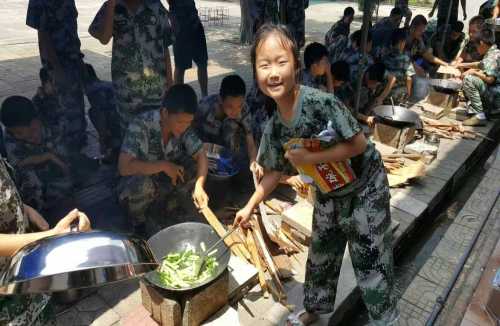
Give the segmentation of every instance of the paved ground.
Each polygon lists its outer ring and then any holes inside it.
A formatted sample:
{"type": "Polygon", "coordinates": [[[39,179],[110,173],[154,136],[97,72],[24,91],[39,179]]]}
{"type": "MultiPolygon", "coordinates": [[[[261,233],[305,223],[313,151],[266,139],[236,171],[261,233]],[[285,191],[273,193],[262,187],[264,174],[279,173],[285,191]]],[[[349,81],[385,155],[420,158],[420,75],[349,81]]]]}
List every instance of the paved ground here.
{"type": "MultiPolygon", "coordinates": [[[[11,95],[23,95],[31,97],[39,84],[38,79],[39,62],[35,31],[24,25],[27,0],[4,0],[0,9],[0,101],[11,95]]],[[[105,287],[62,313],[57,321],[61,325],[108,325],[132,323],[138,325],[137,320],[129,319],[137,312],[133,309],[141,303],[136,281],[129,283],[105,287]]],[[[225,6],[229,8],[230,20],[225,26],[206,26],[209,52],[209,92],[217,92],[219,82],[224,75],[234,71],[242,75],[247,82],[251,81],[248,47],[237,45],[240,8],[235,3],[208,1],[197,1],[197,7],[216,6],[225,6]]],[[[110,46],[103,46],[88,35],[87,28],[102,1],[90,0],[76,0],[79,13],[79,32],[86,60],[94,65],[102,79],[110,79],[110,46]]],[[[340,17],[345,6],[354,4],[350,2],[337,2],[315,1],[307,11],[306,33],[307,41],[322,41],[325,33],[333,22],[340,17]]],[[[108,212],[114,212],[116,220],[120,218],[117,208],[105,198],[100,197],[100,193],[111,194],[112,180],[98,182],[101,191],[82,192],[81,201],[88,206],[89,213],[99,202],[107,202],[111,207],[104,211],[90,213],[97,220],[93,223],[111,227],[108,212]]],[[[269,306],[269,302],[249,302],[257,315],[269,306]]],[[[195,80],[196,73],[193,69],[187,72],[186,81],[191,82],[195,80]]],[[[387,6],[382,6],[379,12],[381,16],[387,15],[391,8],[387,6]]],[[[360,17],[353,23],[353,30],[360,27],[360,17]]],[[[109,177],[114,171],[98,171],[109,177]]],[[[90,154],[96,154],[96,147],[87,149],[90,154]]],[[[301,295],[299,291],[292,300],[297,301],[301,295]]],[[[424,13],[428,11],[415,9],[414,13],[424,13]]],[[[246,321],[250,322],[251,318],[246,315],[246,321]]],[[[101,178],[95,175],[96,180],[101,178]]]]}

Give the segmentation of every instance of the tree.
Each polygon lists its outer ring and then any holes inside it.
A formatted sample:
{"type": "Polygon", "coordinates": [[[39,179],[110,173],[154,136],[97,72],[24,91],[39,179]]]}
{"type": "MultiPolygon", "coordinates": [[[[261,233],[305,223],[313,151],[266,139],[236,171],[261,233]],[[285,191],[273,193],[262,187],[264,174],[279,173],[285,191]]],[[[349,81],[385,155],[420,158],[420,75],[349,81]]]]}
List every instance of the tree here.
{"type": "Polygon", "coordinates": [[[240,40],[241,44],[251,44],[253,40],[253,31],[254,27],[253,25],[254,21],[251,16],[250,5],[251,0],[240,0],[241,17],[240,30],[240,40]]]}

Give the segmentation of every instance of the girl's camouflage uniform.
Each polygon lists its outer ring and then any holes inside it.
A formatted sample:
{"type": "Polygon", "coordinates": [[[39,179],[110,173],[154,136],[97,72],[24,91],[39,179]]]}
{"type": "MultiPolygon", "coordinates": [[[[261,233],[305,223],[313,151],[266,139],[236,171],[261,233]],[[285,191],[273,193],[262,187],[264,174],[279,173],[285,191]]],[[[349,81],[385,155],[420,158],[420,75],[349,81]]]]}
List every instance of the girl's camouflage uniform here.
{"type": "MultiPolygon", "coordinates": [[[[0,296],[0,325],[13,326],[32,326],[55,325],[54,318],[51,310],[46,307],[50,297],[43,295],[17,295],[15,296],[0,296]]],[[[23,204],[14,184],[7,170],[7,164],[4,159],[0,156],[0,233],[7,234],[21,234],[26,232],[29,224],[27,219],[24,215],[22,209],[23,204]]],[[[0,257],[0,269],[3,270],[7,261],[5,257],[0,257]]]]}
{"type": "MultiPolygon", "coordinates": [[[[396,313],[396,302],[392,292],[394,284],[391,223],[389,207],[389,191],[387,179],[380,155],[372,143],[368,142],[367,147],[364,153],[350,160],[357,177],[356,181],[332,193],[323,194],[318,190],[314,209],[312,238],[306,270],[304,306],[308,312],[327,313],[333,311],[339,275],[346,243],[349,243],[349,248],[357,280],[362,292],[364,301],[373,320],[382,325],[386,325],[393,320],[396,313]]],[[[296,107],[292,122],[284,122],[278,112],[274,114],[266,126],[259,151],[258,161],[264,168],[287,173],[293,167],[284,157],[284,144],[292,138],[310,138],[327,128],[327,124],[331,122],[336,135],[330,146],[350,139],[361,132],[361,127],[347,109],[336,97],[308,87],[302,86],[300,90],[300,98],[296,107]]]]}

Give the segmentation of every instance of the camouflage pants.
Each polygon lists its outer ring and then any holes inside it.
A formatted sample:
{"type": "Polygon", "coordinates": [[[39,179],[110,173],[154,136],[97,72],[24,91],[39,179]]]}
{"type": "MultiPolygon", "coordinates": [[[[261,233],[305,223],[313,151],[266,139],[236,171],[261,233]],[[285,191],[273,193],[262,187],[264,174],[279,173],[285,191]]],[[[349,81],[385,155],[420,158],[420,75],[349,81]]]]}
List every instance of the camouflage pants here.
{"type": "Polygon", "coordinates": [[[300,0],[280,0],[280,11],[281,21],[290,31],[295,39],[296,43],[299,48],[303,47],[305,43],[305,5],[304,1],[300,0]]]}
{"type": "Polygon", "coordinates": [[[463,87],[463,92],[465,96],[470,102],[470,109],[475,113],[479,113],[484,112],[483,99],[487,91],[487,87],[486,83],[477,76],[467,75],[464,80],[463,87]]]}
{"type": "Polygon", "coordinates": [[[55,76],[55,81],[60,104],[64,113],[62,126],[63,128],[64,142],[71,148],[80,148],[86,137],[86,128],[87,124],[85,116],[85,107],[82,83],[81,79],[83,62],[80,60],[75,60],[63,64],[64,76],[62,77],[55,76]]]}
{"type": "Polygon", "coordinates": [[[120,204],[126,211],[131,223],[135,226],[145,223],[148,234],[153,234],[166,227],[175,224],[179,222],[174,213],[167,217],[167,212],[171,212],[180,207],[180,202],[189,197],[194,185],[195,178],[194,177],[195,170],[191,168],[185,170],[184,183],[174,187],[170,178],[162,173],[150,176],[132,176],[122,177],[118,185],[118,196],[120,204]]]}
{"type": "Polygon", "coordinates": [[[349,250],[358,284],[362,292],[362,297],[373,322],[383,325],[389,325],[396,315],[396,301],[393,292],[394,282],[391,223],[389,207],[390,196],[386,174],[382,169],[370,178],[367,186],[360,192],[350,196],[339,198],[318,194],[314,209],[312,239],[306,269],[306,274],[304,286],[304,306],[307,311],[323,314],[333,312],[338,281],[346,244],[349,243],[349,250]]]}
{"type": "Polygon", "coordinates": [[[46,295],[17,295],[13,296],[4,296],[0,297],[0,325],[9,326],[44,326],[55,325],[55,315],[50,305],[49,301],[50,297],[46,295]]]}
{"type": "Polygon", "coordinates": [[[73,187],[73,183],[69,177],[44,177],[40,175],[33,169],[24,169],[21,173],[18,169],[18,176],[16,179],[19,191],[24,202],[41,212],[43,212],[60,203],[61,200],[68,197],[68,195],[72,193],[73,187]]]}

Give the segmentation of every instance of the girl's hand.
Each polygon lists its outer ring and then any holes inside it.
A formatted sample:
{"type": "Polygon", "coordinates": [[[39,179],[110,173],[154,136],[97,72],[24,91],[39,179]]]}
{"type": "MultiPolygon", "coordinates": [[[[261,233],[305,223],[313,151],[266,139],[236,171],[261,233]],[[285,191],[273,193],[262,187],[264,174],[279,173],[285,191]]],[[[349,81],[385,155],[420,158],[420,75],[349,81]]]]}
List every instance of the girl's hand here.
{"type": "Polygon", "coordinates": [[[252,211],[244,207],[244,208],[240,210],[236,213],[233,225],[233,227],[238,227],[236,226],[241,225],[242,228],[247,229],[251,227],[251,225],[250,220],[252,211]]]}
{"type": "Polygon", "coordinates": [[[45,231],[49,230],[49,225],[47,221],[40,215],[38,211],[35,210],[35,209],[28,205],[24,204],[24,211],[28,218],[30,222],[36,226],[40,231],[45,231]]]}
{"type": "Polygon", "coordinates": [[[195,205],[198,209],[202,209],[206,207],[207,207],[209,199],[209,198],[202,186],[200,186],[196,185],[194,189],[192,197],[195,205]]]}
{"type": "Polygon", "coordinates": [[[264,170],[262,166],[260,166],[256,161],[252,161],[250,165],[250,171],[254,173],[258,181],[260,181],[262,178],[264,174],[264,170]]]}
{"type": "Polygon", "coordinates": [[[57,225],[53,229],[53,233],[57,235],[67,233],[71,231],[71,224],[76,220],[78,220],[78,231],[88,231],[92,228],[89,220],[87,216],[82,212],[81,212],[76,209],[72,211],[58,222],[57,225]]]}
{"type": "Polygon", "coordinates": [[[286,181],[288,185],[290,185],[296,192],[303,193],[307,193],[308,189],[308,185],[305,183],[303,181],[299,175],[297,175],[295,176],[289,177],[286,181]]]}
{"type": "Polygon", "coordinates": [[[371,128],[374,128],[376,123],[376,118],[373,116],[368,116],[366,120],[367,125],[371,128]]]}
{"type": "Polygon", "coordinates": [[[285,158],[289,160],[292,165],[296,167],[301,165],[310,164],[311,162],[310,158],[311,154],[312,153],[308,150],[304,148],[296,148],[298,149],[294,149],[288,150],[285,154],[285,158]]]}

